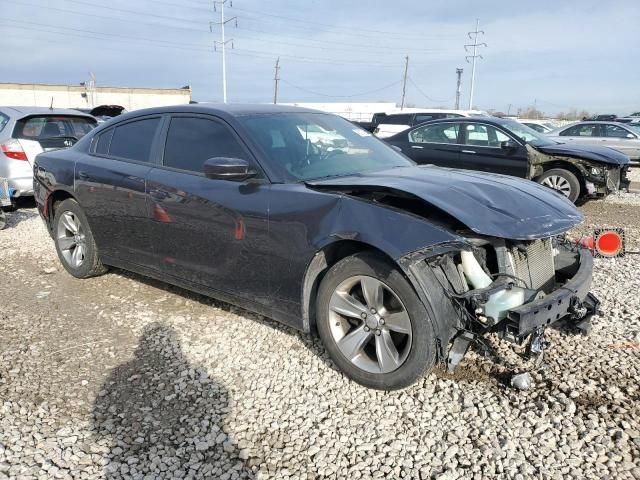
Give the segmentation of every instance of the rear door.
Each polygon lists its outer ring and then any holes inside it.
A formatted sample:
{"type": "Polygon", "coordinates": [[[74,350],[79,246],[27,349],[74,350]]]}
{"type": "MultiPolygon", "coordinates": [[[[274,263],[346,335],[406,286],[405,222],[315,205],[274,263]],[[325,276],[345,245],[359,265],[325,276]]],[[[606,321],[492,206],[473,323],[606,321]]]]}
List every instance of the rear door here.
{"type": "Polygon", "coordinates": [[[152,235],[156,261],[162,271],[169,275],[243,300],[265,305],[270,302],[268,274],[270,261],[268,214],[270,185],[263,174],[243,182],[206,178],[203,173],[204,160],[216,157],[240,158],[249,161],[259,170],[257,163],[230,126],[216,117],[207,115],[177,114],[171,117],[164,134],[162,162],[149,173],[147,186],[150,202],[149,208],[152,221],[152,235]]]}
{"type": "Polygon", "coordinates": [[[526,177],[528,170],[528,157],[526,148],[503,131],[492,125],[481,123],[464,123],[462,135],[462,147],[460,153],[460,164],[465,168],[476,170],[503,174],[521,177],[526,177]],[[512,142],[513,147],[503,148],[504,142],[512,142]]]}
{"type": "Polygon", "coordinates": [[[160,115],[137,117],[129,121],[118,123],[113,127],[103,131],[93,139],[89,155],[84,155],[76,162],[75,183],[76,195],[87,216],[98,247],[106,261],[125,262],[146,267],[153,267],[146,189],[146,178],[158,156],[157,143],[161,125],[163,120],[160,115]]]}
{"type": "Polygon", "coordinates": [[[417,163],[422,164],[433,164],[445,167],[460,168],[460,151],[461,147],[458,141],[461,123],[456,122],[448,122],[444,123],[431,123],[413,128],[407,134],[408,144],[408,148],[403,148],[404,153],[417,163]]]}

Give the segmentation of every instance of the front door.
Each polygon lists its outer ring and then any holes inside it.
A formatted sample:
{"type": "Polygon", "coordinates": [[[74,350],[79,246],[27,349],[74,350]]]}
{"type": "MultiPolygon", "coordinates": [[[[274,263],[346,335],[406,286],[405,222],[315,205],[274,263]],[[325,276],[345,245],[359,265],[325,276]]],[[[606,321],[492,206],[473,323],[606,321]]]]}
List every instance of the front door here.
{"type": "Polygon", "coordinates": [[[466,123],[463,129],[462,140],[463,144],[460,153],[460,163],[466,168],[476,170],[503,174],[525,178],[528,171],[528,158],[526,148],[499,129],[491,125],[482,123],[466,123]],[[507,146],[506,142],[510,142],[511,146],[507,146]]]}
{"type": "Polygon", "coordinates": [[[242,158],[255,163],[249,153],[229,126],[222,121],[210,116],[174,115],[168,125],[161,164],[148,174],[149,214],[151,218],[154,253],[159,267],[164,273],[182,280],[239,298],[262,304],[269,303],[269,266],[268,204],[270,185],[261,174],[245,182],[210,179],[202,174],[205,160],[216,157],[242,158]]]}
{"type": "Polygon", "coordinates": [[[619,125],[611,124],[606,124],[601,126],[602,135],[600,139],[603,145],[618,150],[634,159],[640,158],[640,134],[632,132],[626,128],[619,125]]]}

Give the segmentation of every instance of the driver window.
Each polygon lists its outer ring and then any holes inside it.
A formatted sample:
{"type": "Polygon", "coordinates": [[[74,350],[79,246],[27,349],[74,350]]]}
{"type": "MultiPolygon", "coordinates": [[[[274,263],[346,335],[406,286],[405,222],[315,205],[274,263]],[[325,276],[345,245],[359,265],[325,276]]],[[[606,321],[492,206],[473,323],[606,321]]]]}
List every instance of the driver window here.
{"type": "Polygon", "coordinates": [[[216,157],[225,157],[247,159],[244,150],[228,127],[216,121],[197,117],[173,117],[171,121],[166,140],[163,161],[165,166],[186,170],[202,174],[204,162],[208,159],[216,157]]]}
{"type": "Polygon", "coordinates": [[[414,129],[409,134],[409,141],[413,143],[445,143],[456,144],[457,142],[459,128],[459,124],[445,123],[447,124],[442,124],[428,125],[414,129]]]}
{"type": "Polygon", "coordinates": [[[489,125],[473,124],[467,124],[466,129],[465,144],[470,146],[489,147],[500,147],[501,142],[510,140],[510,138],[495,128],[489,125]]]}
{"type": "Polygon", "coordinates": [[[604,126],[605,136],[608,137],[623,138],[627,138],[627,136],[630,132],[621,127],[613,125],[608,124],[604,126]]]}

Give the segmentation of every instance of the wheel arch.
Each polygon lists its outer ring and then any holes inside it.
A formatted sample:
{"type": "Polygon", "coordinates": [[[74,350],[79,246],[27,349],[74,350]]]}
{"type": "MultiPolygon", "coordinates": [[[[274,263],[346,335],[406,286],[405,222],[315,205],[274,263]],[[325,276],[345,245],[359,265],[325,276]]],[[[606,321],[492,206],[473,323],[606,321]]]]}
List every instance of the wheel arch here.
{"type": "Polygon", "coordinates": [[[53,223],[55,216],[55,210],[58,204],[65,200],[70,199],[77,201],[73,193],[67,190],[63,189],[56,189],[49,194],[46,201],[47,221],[47,225],[50,232],[52,231],[53,223]]]}
{"type": "Polygon", "coordinates": [[[376,254],[395,265],[398,265],[399,270],[404,273],[403,270],[391,256],[373,245],[361,241],[353,240],[340,239],[326,245],[317,251],[307,266],[303,280],[302,289],[302,309],[303,330],[307,332],[315,332],[316,316],[316,298],[319,285],[328,269],[344,258],[357,253],[368,252],[376,254]]]}
{"type": "Polygon", "coordinates": [[[579,168],[576,164],[568,160],[557,159],[552,161],[547,162],[542,165],[543,169],[542,174],[537,176],[534,180],[537,181],[543,174],[552,169],[563,169],[569,171],[575,175],[578,180],[580,184],[580,192],[579,197],[583,196],[586,192],[585,177],[585,172],[579,168]]]}

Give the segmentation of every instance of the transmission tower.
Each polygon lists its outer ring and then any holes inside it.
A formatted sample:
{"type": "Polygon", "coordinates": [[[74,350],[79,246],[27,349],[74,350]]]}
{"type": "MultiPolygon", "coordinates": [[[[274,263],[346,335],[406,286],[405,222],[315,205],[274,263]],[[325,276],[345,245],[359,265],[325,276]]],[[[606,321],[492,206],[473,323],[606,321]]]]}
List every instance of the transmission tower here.
{"type": "Polygon", "coordinates": [[[485,31],[479,30],[479,19],[476,22],[476,27],[474,31],[468,33],[469,38],[474,41],[473,43],[464,45],[466,52],[469,52],[469,48],[472,48],[472,55],[467,55],[465,58],[468,63],[471,58],[472,68],[471,81],[469,103],[469,109],[473,109],[473,102],[476,67],[476,62],[477,58],[483,59],[482,55],[478,54],[478,47],[487,47],[487,44],[483,42],[479,43],[478,38],[479,34],[485,35],[485,31]]]}
{"type": "Polygon", "coordinates": [[[225,25],[231,21],[235,21],[235,25],[237,28],[237,17],[235,16],[225,20],[224,11],[224,7],[227,2],[229,2],[229,6],[232,7],[232,0],[217,0],[213,2],[214,8],[214,12],[217,12],[217,7],[220,7],[220,22],[210,22],[210,30],[213,31],[213,26],[217,25],[221,27],[221,41],[214,41],[214,51],[217,51],[217,46],[220,45],[222,52],[222,72],[223,94],[223,103],[227,103],[227,93],[226,70],[226,45],[230,42],[233,49],[233,39],[225,39],[225,25]]]}

